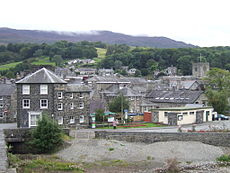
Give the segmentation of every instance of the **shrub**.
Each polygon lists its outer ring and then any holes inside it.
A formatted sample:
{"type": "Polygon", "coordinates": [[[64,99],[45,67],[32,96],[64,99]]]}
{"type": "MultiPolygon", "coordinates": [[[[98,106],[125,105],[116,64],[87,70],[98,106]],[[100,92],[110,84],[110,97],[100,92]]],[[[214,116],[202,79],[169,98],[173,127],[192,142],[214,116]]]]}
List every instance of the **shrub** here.
{"type": "Polygon", "coordinates": [[[55,151],[63,142],[62,136],[62,132],[56,121],[51,120],[47,115],[43,115],[42,119],[38,122],[38,126],[32,131],[32,139],[30,143],[36,148],[38,152],[43,153],[49,153],[55,151]]]}
{"type": "Polygon", "coordinates": [[[180,170],[178,165],[179,163],[176,158],[171,158],[173,159],[168,159],[166,162],[166,168],[165,169],[167,173],[176,173],[180,172],[180,170]]]}
{"type": "Polygon", "coordinates": [[[223,155],[219,157],[218,156],[217,161],[227,162],[230,162],[230,155],[223,155]]]}

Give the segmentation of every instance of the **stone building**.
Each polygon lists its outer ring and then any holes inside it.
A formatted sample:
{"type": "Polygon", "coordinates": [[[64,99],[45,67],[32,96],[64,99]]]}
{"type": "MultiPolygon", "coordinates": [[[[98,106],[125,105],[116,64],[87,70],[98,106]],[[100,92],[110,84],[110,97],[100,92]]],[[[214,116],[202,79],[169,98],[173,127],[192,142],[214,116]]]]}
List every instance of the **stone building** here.
{"type": "Polygon", "coordinates": [[[88,124],[88,114],[89,110],[87,110],[89,106],[86,105],[90,103],[87,103],[80,100],[83,98],[77,97],[77,92],[79,96],[80,95],[85,95],[86,92],[89,96],[89,92],[72,90],[68,91],[71,87],[67,85],[67,83],[52,72],[44,68],[43,68],[35,72],[16,82],[17,88],[17,126],[21,128],[26,127],[33,127],[37,125],[37,121],[41,118],[43,112],[44,113],[56,120],[60,125],[67,126],[71,124],[82,123],[88,124]],[[74,107],[74,105],[71,106],[72,103],[85,105],[83,106],[74,107]],[[81,114],[83,121],[80,121],[80,114],[74,114],[78,112],[81,114]],[[74,102],[70,99],[74,99],[74,102]],[[79,101],[77,102],[77,98],[79,101]]]}
{"type": "Polygon", "coordinates": [[[195,77],[201,78],[205,76],[206,76],[206,75],[210,68],[209,63],[204,63],[201,62],[197,63],[193,63],[192,66],[192,75],[195,77]]]}
{"type": "Polygon", "coordinates": [[[14,84],[0,84],[0,122],[5,123],[11,122],[15,122],[16,120],[16,88],[14,84]]]}

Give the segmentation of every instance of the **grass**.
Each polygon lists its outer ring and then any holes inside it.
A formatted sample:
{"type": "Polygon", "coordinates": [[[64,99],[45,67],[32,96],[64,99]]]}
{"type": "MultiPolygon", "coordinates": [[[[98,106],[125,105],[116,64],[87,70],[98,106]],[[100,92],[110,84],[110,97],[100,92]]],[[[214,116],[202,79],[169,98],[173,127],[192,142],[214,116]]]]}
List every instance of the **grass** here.
{"type": "Polygon", "coordinates": [[[106,49],[101,48],[97,48],[96,47],[98,56],[99,57],[92,59],[96,61],[96,63],[98,63],[105,58],[106,50],[106,49]]]}
{"type": "Polygon", "coordinates": [[[55,155],[47,155],[43,156],[31,155],[26,156],[28,157],[22,156],[22,159],[20,159],[20,155],[18,158],[17,156],[12,154],[8,154],[9,162],[11,167],[17,167],[19,173],[25,173],[36,172],[40,173],[47,172],[66,172],[83,173],[84,171],[78,164],[69,162],[65,162],[61,160],[55,155]]]}
{"type": "MultiPolygon", "coordinates": [[[[118,124],[117,128],[119,129],[134,128],[143,128],[158,127],[164,127],[164,125],[152,123],[137,123],[139,124],[126,124],[123,126],[119,126],[118,124]],[[138,126],[138,125],[142,125],[140,126],[138,126]],[[136,125],[137,125],[136,127],[135,125],[136,125]]],[[[112,125],[108,127],[101,127],[97,129],[113,129],[113,126],[112,125]]]]}
{"type": "Polygon", "coordinates": [[[35,58],[37,59],[33,62],[31,63],[34,65],[50,65],[55,66],[55,63],[54,62],[50,62],[49,57],[45,57],[41,58],[35,58]]]}
{"type": "Polygon", "coordinates": [[[7,64],[1,65],[0,67],[0,71],[7,70],[11,69],[9,68],[14,68],[16,65],[21,63],[21,61],[19,62],[15,62],[7,64]]]}

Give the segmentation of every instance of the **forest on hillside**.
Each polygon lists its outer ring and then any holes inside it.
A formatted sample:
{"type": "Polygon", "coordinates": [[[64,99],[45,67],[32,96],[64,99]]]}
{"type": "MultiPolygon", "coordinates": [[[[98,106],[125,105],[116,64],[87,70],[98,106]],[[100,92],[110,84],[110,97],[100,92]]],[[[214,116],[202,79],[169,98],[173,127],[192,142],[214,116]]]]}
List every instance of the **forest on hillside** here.
{"type": "Polygon", "coordinates": [[[230,47],[220,47],[198,48],[179,48],[163,49],[155,48],[131,47],[123,44],[121,45],[110,45],[100,42],[92,42],[84,41],[75,43],[64,41],[59,41],[53,44],[17,43],[10,43],[7,45],[0,45],[0,65],[16,62],[21,62],[15,67],[1,72],[1,75],[6,75],[10,70],[11,76],[14,75],[19,71],[27,70],[30,66],[30,63],[36,58],[48,57],[49,61],[53,62],[57,66],[64,66],[64,62],[67,60],[79,58],[80,59],[92,59],[98,57],[97,48],[102,48],[106,50],[106,56],[94,66],[98,68],[112,68],[117,72],[122,74],[122,67],[125,66],[138,69],[138,76],[145,76],[152,75],[156,69],[162,70],[168,67],[173,66],[177,67],[181,75],[190,75],[192,71],[192,62],[209,62],[211,67],[218,67],[218,68],[230,70],[230,47]]]}
{"type": "Polygon", "coordinates": [[[192,63],[197,62],[209,62],[211,67],[218,67],[218,68],[230,70],[230,47],[221,47],[199,48],[179,48],[167,49],[145,48],[141,48],[137,47],[133,49],[125,45],[109,45],[107,48],[106,58],[100,63],[100,67],[107,68],[113,68],[118,71],[123,66],[129,66],[129,68],[135,68],[141,71],[141,75],[146,76],[153,73],[156,70],[162,70],[168,67],[173,66],[177,67],[181,75],[190,75],[192,71],[192,63]]]}

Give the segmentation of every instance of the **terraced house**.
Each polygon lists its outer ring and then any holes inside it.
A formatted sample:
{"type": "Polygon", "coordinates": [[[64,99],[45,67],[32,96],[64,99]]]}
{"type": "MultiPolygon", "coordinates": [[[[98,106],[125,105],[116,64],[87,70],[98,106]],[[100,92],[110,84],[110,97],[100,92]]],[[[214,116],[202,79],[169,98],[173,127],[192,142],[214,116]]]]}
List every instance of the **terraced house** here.
{"type": "Polygon", "coordinates": [[[71,85],[68,85],[66,81],[63,80],[53,73],[45,68],[43,68],[35,72],[16,82],[17,88],[17,126],[20,128],[37,126],[37,123],[44,113],[46,114],[58,122],[58,124],[65,126],[75,125],[79,123],[88,124],[89,120],[88,118],[89,112],[89,101],[90,91],[88,88],[71,85]]]}

